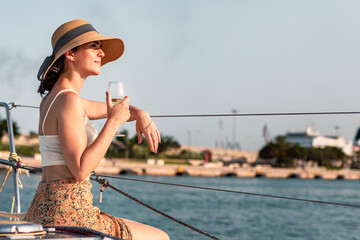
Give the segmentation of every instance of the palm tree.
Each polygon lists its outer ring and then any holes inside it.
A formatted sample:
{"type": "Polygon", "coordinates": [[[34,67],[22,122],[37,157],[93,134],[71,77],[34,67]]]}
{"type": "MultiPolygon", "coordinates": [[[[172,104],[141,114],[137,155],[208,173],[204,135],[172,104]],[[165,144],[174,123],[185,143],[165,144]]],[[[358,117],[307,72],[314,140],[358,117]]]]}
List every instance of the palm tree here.
{"type": "MultiPolygon", "coordinates": [[[[7,122],[7,120],[5,119],[1,119],[0,117],[0,143],[1,141],[1,137],[2,139],[3,135],[8,133],[7,122]]],[[[18,136],[20,135],[19,128],[16,122],[14,120],[13,122],[13,130],[14,136],[18,136]]]]}

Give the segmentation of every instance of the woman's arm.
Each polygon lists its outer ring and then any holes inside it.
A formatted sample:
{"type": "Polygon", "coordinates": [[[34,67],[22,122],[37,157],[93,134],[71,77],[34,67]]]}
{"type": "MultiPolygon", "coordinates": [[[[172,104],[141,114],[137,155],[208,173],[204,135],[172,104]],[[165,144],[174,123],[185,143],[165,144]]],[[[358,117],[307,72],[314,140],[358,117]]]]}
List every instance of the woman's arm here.
{"type": "Polygon", "coordinates": [[[58,132],[61,146],[65,160],[70,171],[76,179],[83,180],[87,178],[90,174],[98,165],[101,160],[104,156],[119,126],[126,122],[130,116],[128,103],[129,99],[127,97],[121,104],[112,105],[111,100],[107,94],[107,116],[108,118],[102,130],[97,138],[91,145],[87,147],[87,140],[84,122],[84,109],[83,102],[80,97],[73,93],[67,93],[62,99],[62,106],[65,106],[58,113],[58,132]]]}
{"type": "Polygon", "coordinates": [[[101,102],[89,100],[82,98],[84,108],[86,112],[86,113],[90,120],[102,119],[107,118],[107,103],[105,102],[101,102]]]}
{"type": "MultiPolygon", "coordinates": [[[[94,120],[107,118],[107,103],[103,102],[94,101],[82,98],[83,103],[86,113],[90,120],[94,120]]],[[[129,121],[133,121],[138,119],[139,117],[139,113],[144,110],[142,110],[134,106],[130,105],[129,106],[131,117],[127,120],[129,121]]]]}
{"type": "Polygon", "coordinates": [[[139,109],[133,106],[133,108],[129,110],[131,113],[135,113],[136,125],[136,130],[139,144],[142,142],[143,138],[143,133],[148,143],[151,151],[155,153],[157,153],[158,146],[161,141],[161,137],[159,132],[155,124],[147,112],[139,109]]]}
{"type": "MultiPolygon", "coordinates": [[[[136,107],[129,104],[130,115],[131,115],[128,121],[132,121],[136,120],[136,130],[138,138],[139,145],[143,139],[143,133],[148,142],[152,152],[156,153],[158,148],[158,144],[161,143],[161,137],[159,132],[156,126],[152,121],[152,120],[147,112],[136,107]]],[[[93,120],[96,119],[107,118],[106,108],[107,110],[107,104],[102,102],[98,102],[85,99],[83,99],[84,108],[89,118],[93,120]]]]}

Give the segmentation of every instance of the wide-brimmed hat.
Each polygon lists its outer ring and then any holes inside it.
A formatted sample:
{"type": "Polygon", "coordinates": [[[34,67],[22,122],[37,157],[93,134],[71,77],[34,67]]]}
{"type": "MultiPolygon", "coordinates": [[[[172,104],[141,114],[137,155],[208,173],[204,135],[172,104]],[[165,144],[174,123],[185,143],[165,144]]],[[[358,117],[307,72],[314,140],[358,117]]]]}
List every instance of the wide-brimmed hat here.
{"type": "Polygon", "coordinates": [[[81,19],[77,19],[65,23],[56,29],[56,30],[52,36],[52,45],[53,51],[51,55],[45,58],[45,59],[39,70],[37,77],[40,80],[44,80],[49,70],[56,60],[61,56],[67,51],[71,49],[86,43],[94,41],[101,41],[102,49],[105,54],[101,61],[101,66],[109,62],[117,59],[123,54],[124,50],[124,45],[122,40],[118,38],[110,37],[101,35],[97,32],[93,26],[86,21],[81,19]]]}

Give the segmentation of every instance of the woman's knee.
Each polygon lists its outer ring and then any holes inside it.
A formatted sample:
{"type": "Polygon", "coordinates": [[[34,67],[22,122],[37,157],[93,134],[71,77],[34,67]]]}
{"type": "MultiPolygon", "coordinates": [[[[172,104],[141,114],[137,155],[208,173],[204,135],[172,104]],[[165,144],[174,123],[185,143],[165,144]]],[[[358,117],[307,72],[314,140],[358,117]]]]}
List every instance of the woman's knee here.
{"type": "Polygon", "coordinates": [[[159,229],[157,229],[156,236],[157,237],[153,239],[165,240],[169,240],[170,239],[168,234],[165,232],[159,229]]]}
{"type": "Polygon", "coordinates": [[[167,233],[157,228],[147,225],[130,220],[126,219],[123,219],[130,229],[131,232],[134,240],[140,240],[144,239],[149,240],[168,240],[170,239],[167,233]]]}
{"type": "MultiPolygon", "coordinates": [[[[133,237],[134,235],[134,240],[140,239],[153,240],[168,240],[170,239],[167,233],[157,228],[148,225],[144,225],[147,227],[143,227],[140,229],[136,229],[134,232],[133,237]]],[[[130,230],[131,232],[131,229],[130,230]]]]}

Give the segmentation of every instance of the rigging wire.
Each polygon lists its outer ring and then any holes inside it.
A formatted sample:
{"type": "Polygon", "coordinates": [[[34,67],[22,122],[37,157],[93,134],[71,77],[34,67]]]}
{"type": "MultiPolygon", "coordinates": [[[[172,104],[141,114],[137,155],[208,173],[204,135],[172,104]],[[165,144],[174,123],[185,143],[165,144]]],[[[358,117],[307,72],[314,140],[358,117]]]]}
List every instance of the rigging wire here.
{"type": "MultiPolygon", "coordinates": [[[[156,118],[180,118],[201,117],[243,117],[264,116],[289,116],[310,115],[349,115],[360,114],[360,112],[358,111],[329,111],[325,112],[286,112],[280,113],[282,112],[268,113],[241,113],[219,114],[184,114],[156,115],[152,115],[149,117],[156,118]]],[[[28,105],[23,105],[19,104],[11,103],[12,107],[37,108],[36,109],[40,107],[28,105]]]]}
{"type": "Polygon", "coordinates": [[[241,117],[262,116],[288,116],[309,115],[343,115],[356,114],[360,114],[360,112],[353,111],[349,111],[339,112],[333,111],[331,112],[294,112],[274,113],[242,113],[222,114],[194,114],[174,115],[154,115],[150,117],[155,118],[181,118],[200,117],[241,117]]]}
{"type": "Polygon", "coordinates": [[[36,106],[26,105],[22,105],[13,103],[13,107],[18,107],[31,108],[38,109],[40,108],[36,106]]]}
{"type": "Polygon", "coordinates": [[[189,188],[197,189],[202,190],[206,190],[222,192],[238,194],[250,195],[257,196],[272,198],[282,199],[287,200],[293,200],[298,201],[315,203],[331,205],[343,206],[345,207],[360,208],[360,205],[356,205],[340,203],[324,201],[315,200],[298,198],[281,196],[265,194],[247,192],[230,190],[214,188],[195,186],[179,184],[170,183],[153,181],[136,179],[122,177],[98,174],[98,176],[116,179],[131,181],[135,181],[139,182],[157,184],[173,186],[189,188]]]}
{"type": "Polygon", "coordinates": [[[31,172],[42,172],[42,168],[36,167],[25,165],[24,164],[20,165],[16,163],[13,163],[7,160],[3,159],[0,158],[0,164],[1,164],[14,167],[27,170],[31,172]]]}
{"type": "MultiPolygon", "coordinates": [[[[97,174],[97,176],[110,178],[122,180],[133,181],[147,183],[165,185],[196,189],[203,190],[215,191],[229,193],[248,195],[264,197],[282,199],[286,200],[290,200],[322,204],[342,206],[345,207],[360,208],[360,205],[357,205],[341,203],[332,202],[306,199],[290,197],[265,194],[246,192],[242,191],[238,191],[223,189],[205,187],[188,185],[170,183],[145,180],[129,178],[107,175],[97,174]]],[[[41,168],[29,166],[16,165],[15,167],[24,169],[29,170],[35,172],[42,172],[41,168]]],[[[15,166],[6,160],[0,159],[0,164],[11,166],[15,166]]]]}
{"type": "Polygon", "coordinates": [[[177,223],[186,227],[203,235],[211,239],[217,240],[221,240],[220,239],[212,235],[194,227],[171,216],[149,205],[130,195],[115,187],[110,184],[109,180],[102,178],[93,171],[91,176],[90,179],[96,181],[104,187],[109,187],[115,191],[138,203],[155,212],[177,223]]]}

